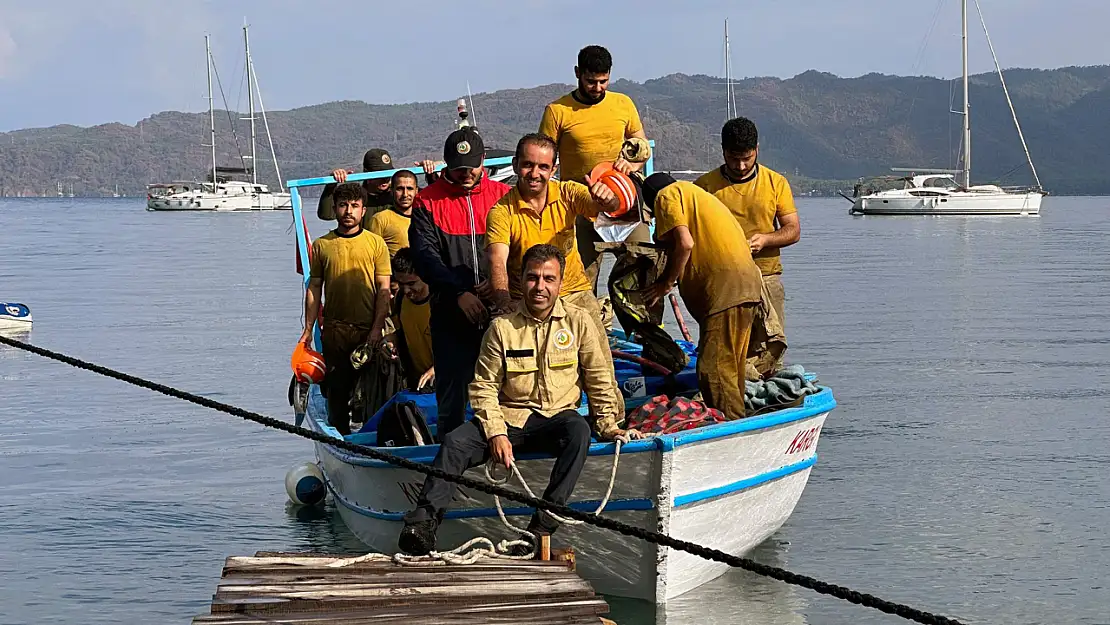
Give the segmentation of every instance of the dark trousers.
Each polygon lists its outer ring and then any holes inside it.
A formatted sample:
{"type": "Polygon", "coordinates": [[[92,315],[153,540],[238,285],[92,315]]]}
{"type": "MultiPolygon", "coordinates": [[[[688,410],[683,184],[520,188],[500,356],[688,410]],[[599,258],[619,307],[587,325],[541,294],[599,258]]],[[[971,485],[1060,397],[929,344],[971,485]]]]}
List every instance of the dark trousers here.
{"type": "MultiPolygon", "coordinates": [[[[522,428],[508,427],[507,434],[515,455],[531,452],[551,454],[556,457],[548,486],[541,498],[559,504],[566,504],[579,478],[589,450],[591,435],[590,424],[576,410],[568,409],[549,418],[533,413],[522,428]]],[[[483,465],[489,457],[489,445],[483,432],[476,422],[470,421],[448,434],[433,462],[433,466],[450,474],[461,475],[466,469],[483,465]]],[[[450,482],[429,476],[425,481],[415,510],[406,515],[406,521],[419,521],[440,516],[453,498],[456,486],[450,482]]],[[[550,534],[557,529],[558,523],[547,514],[537,510],[528,526],[529,530],[550,534]]]]}
{"type": "Polygon", "coordinates": [[[446,323],[433,312],[430,329],[431,333],[434,366],[436,375],[435,386],[437,405],[437,424],[436,441],[442,443],[447,434],[464,423],[466,407],[468,403],[468,386],[473,381],[475,368],[481,346],[484,331],[466,322],[459,323],[458,319],[450,319],[446,323]]]}
{"type": "Polygon", "coordinates": [[[345,436],[351,433],[350,424],[351,418],[350,401],[358,380],[358,373],[350,362],[350,354],[367,339],[370,330],[362,327],[334,320],[324,320],[321,335],[322,354],[327,368],[321,389],[327,401],[329,424],[345,436]]]}

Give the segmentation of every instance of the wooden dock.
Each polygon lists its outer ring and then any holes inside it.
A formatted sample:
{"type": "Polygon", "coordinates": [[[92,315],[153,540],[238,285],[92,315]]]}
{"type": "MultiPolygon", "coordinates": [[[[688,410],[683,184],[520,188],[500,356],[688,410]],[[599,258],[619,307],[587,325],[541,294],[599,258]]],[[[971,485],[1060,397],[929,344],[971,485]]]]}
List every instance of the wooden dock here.
{"type": "Polygon", "coordinates": [[[259,625],[263,624],[336,625],[341,623],[375,625],[432,623],[449,625],[506,624],[599,624],[612,622],[600,617],[610,611],[604,599],[596,595],[591,585],[575,574],[573,558],[550,560],[528,560],[484,559],[475,564],[403,566],[388,562],[363,562],[336,568],[327,565],[346,556],[305,553],[258,552],[255,556],[232,556],[227,559],[209,614],[195,616],[193,625],[259,625]]]}

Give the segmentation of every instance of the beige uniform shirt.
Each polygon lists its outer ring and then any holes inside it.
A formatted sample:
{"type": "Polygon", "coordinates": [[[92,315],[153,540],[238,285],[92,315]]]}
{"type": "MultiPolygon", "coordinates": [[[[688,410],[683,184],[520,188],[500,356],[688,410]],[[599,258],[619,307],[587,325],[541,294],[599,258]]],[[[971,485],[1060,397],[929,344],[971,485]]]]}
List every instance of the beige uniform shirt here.
{"type": "Polygon", "coordinates": [[[533,411],[548,418],[568,408],[578,408],[583,389],[598,432],[604,436],[617,429],[617,402],[623,401],[603,350],[603,342],[596,327],[584,311],[574,307],[565,307],[560,297],[547,320],[537,321],[522,303],[515,313],[494,319],[484,338],[473,381],[469,387],[469,398],[477,419],[488,439],[506,433],[507,425],[522,427],[533,411]]]}

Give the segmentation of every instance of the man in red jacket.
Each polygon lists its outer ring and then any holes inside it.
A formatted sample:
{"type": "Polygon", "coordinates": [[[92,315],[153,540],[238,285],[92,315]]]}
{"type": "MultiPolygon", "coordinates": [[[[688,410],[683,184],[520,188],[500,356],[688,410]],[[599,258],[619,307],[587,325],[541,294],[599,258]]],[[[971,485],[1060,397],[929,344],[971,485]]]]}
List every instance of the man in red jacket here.
{"type": "Polygon", "coordinates": [[[481,136],[471,127],[463,127],[449,135],[444,146],[445,174],[420,191],[413,205],[409,236],[415,270],[421,279],[429,285],[431,296],[431,334],[438,409],[436,438],[441,443],[445,434],[464,423],[468,386],[473,378],[483,335],[489,321],[489,306],[493,305],[486,254],[486,216],[492,206],[511,189],[508,185],[489,179],[483,164],[485,150],[481,136]]]}

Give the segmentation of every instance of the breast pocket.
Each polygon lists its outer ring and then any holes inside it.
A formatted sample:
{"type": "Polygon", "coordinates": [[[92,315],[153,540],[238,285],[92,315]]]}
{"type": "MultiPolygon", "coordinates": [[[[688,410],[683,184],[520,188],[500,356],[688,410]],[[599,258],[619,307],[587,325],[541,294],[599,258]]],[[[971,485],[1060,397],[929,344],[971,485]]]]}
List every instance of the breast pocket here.
{"type": "Polygon", "coordinates": [[[505,394],[514,398],[531,397],[537,385],[538,365],[538,360],[534,350],[530,349],[507,349],[504,354],[505,362],[505,394]]]}

